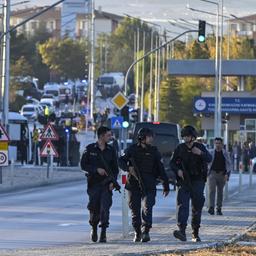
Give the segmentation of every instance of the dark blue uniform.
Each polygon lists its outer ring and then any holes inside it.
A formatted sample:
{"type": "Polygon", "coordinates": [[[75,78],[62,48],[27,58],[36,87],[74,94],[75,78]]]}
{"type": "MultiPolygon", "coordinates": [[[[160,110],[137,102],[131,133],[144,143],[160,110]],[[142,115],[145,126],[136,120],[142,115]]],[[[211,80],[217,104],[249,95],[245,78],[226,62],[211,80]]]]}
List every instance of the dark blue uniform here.
{"type": "Polygon", "coordinates": [[[178,189],[177,200],[177,224],[181,229],[185,230],[187,225],[187,221],[189,216],[189,203],[192,198],[192,217],[191,224],[193,230],[198,230],[200,226],[202,209],[204,204],[205,199],[204,194],[204,189],[207,173],[207,162],[211,162],[211,156],[205,147],[200,143],[194,142],[193,147],[197,147],[202,151],[202,155],[197,155],[192,153],[191,148],[188,148],[185,143],[178,145],[173,154],[171,161],[171,169],[177,173],[179,169],[183,171],[184,181],[177,176],[178,189]]]}
{"type": "Polygon", "coordinates": [[[109,211],[112,204],[112,191],[109,190],[109,185],[111,181],[110,177],[106,176],[102,176],[97,173],[97,168],[101,168],[107,170],[100,155],[101,154],[111,170],[114,176],[115,180],[117,179],[118,171],[117,158],[116,153],[113,147],[107,144],[103,152],[99,147],[97,142],[91,144],[87,146],[83,154],[81,161],[81,168],[86,171],[86,173],[88,184],[87,192],[89,197],[89,201],[87,207],[90,213],[89,222],[91,226],[96,226],[100,223],[101,228],[107,228],[109,225],[109,211]]]}
{"type": "Polygon", "coordinates": [[[128,191],[128,201],[132,214],[132,224],[135,230],[139,230],[142,226],[142,231],[148,231],[152,226],[152,210],[155,203],[156,190],[157,178],[163,179],[164,190],[169,192],[169,185],[167,176],[166,176],[164,168],[161,162],[161,156],[157,148],[152,146],[148,145],[144,148],[139,144],[132,144],[129,148],[125,150],[125,154],[121,156],[119,162],[120,166],[124,171],[128,171],[129,166],[133,166],[130,160],[131,156],[133,158],[138,170],[140,173],[145,189],[145,194],[143,194],[139,185],[138,181],[132,173],[128,173],[127,182],[125,187],[128,191]]]}

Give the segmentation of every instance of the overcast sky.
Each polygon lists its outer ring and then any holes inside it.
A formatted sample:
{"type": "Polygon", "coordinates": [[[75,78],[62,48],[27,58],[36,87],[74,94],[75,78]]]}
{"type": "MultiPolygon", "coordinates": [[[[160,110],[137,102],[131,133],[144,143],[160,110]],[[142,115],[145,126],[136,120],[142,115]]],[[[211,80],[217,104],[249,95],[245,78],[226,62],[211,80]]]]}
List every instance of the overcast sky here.
{"type": "MultiPolygon", "coordinates": [[[[216,5],[208,3],[198,0],[95,0],[95,6],[97,10],[100,5],[103,11],[119,14],[123,15],[124,13],[138,17],[156,22],[165,21],[165,22],[160,24],[166,27],[168,23],[167,20],[173,19],[177,19],[182,18],[187,20],[200,19],[204,19],[214,24],[215,20],[214,16],[207,15],[200,13],[191,11],[186,8],[187,4],[188,5],[193,8],[199,9],[211,12],[216,12],[216,5]]],[[[227,15],[230,13],[239,16],[243,16],[252,14],[256,14],[256,0],[224,0],[224,14],[227,15]]],[[[56,0],[30,0],[29,5],[49,5],[58,1],[56,0]]],[[[15,3],[19,2],[22,0],[13,0],[10,2],[15,3]]],[[[23,7],[25,5],[20,5],[19,8],[23,7]]]]}

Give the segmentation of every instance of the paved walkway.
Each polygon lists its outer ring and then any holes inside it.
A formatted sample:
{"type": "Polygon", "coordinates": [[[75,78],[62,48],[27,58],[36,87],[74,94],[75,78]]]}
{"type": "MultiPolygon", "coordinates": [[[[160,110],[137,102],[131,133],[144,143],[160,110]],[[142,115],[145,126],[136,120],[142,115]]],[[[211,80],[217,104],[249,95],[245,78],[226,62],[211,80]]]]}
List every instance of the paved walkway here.
{"type": "MultiPolygon", "coordinates": [[[[219,243],[227,242],[242,234],[252,225],[256,222],[256,187],[244,190],[240,193],[234,195],[225,202],[223,210],[225,216],[210,216],[204,208],[202,220],[202,226],[200,234],[203,241],[201,243],[183,242],[178,241],[173,238],[172,233],[176,227],[175,222],[175,212],[170,209],[170,217],[159,220],[159,223],[154,225],[151,232],[152,241],[145,244],[135,244],[131,242],[132,238],[132,232],[127,238],[122,239],[120,233],[112,233],[108,234],[108,244],[93,243],[86,241],[82,245],[59,246],[54,248],[50,248],[23,250],[1,250],[0,255],[27,256],[33,255],[41,256],[45,255],[64,256],[88,255],[92,256],[97,255],[137,255],[156,254],[162,252],[200,248],[219,243]]],[[[53,174],[53,178],[50,182],[45,179],[46,172],[41,170],[34,172],[34,177],[30,178],[31,184],[35,181],[35,177],[41,177],[47,183],[67,181],[84,178],[83,173],[77,168],[66,170],[60,168],[59,170],[56,169],[53,174]]],[[[21,167],[15,170],[16,176],[14,183],[21,182],[21,179],[18,179],[19,174],[27,173],[28,177],[32,170],[28,168],[21,167]]],[[[187,234],[189,241],[191,236],[191,229],[189,226],[187,234]]],[[[23,185],[29,180],[24,178],[23,185]]],[[[3,185],[1,185],[0,191],[3,191],[3,185]]]]}

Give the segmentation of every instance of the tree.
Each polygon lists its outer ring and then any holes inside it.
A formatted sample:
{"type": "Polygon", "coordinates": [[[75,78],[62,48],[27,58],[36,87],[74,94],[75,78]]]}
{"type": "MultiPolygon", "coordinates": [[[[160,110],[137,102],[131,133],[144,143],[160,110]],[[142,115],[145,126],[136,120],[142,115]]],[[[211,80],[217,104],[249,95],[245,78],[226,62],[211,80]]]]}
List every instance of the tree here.
{"type": "Polygon", "coordinates": [[[55,72],[66,79],[73,79],[82,78],[84,74],[85,58],[85,52],[84,45],[81,41],[77,41],[67,38],[62,40],[56,39],[49,39],[44,43],[38,45],[38,50],[42,58],[43,62],[48,66],[50,70],[55,72]]]}
{"type": "Polygon", "coordinates": [[[11,69],[11,75],[12,77],[16,77],[18,76],[20,77],[33,76],[33,69],[29,62],[28,62],[24,56],[21,56],[15,63],[11,64],[10,71],[11,69]]]}

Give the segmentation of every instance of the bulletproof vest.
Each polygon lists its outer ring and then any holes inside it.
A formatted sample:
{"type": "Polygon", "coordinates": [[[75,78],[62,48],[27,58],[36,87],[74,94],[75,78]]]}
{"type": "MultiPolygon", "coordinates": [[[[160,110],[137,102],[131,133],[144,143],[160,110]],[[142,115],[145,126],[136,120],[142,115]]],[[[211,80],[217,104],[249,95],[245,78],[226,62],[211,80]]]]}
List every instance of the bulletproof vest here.
{"type": "Polygon", "coordinates": [[[145,173],[154,174],[154,167],[155,157],[155,153],[152,147],[150,146],[145,147],[147,148],[142,148],[141,146],[137,146],[136,151],[134,157],[139,169],[142,172],[140,173],[145,173]]]}
{"type": "Polygon", "coordinates": [[[183,160],[184,167],[187,169],[185,170],[189,172],[191,176],[197,176],[202,174],[203,163],[199,156],[196,155],[192,153],[190,149],[184,144],[182,145],[181,146],[181,151],[180,153],[183,160]]]}

